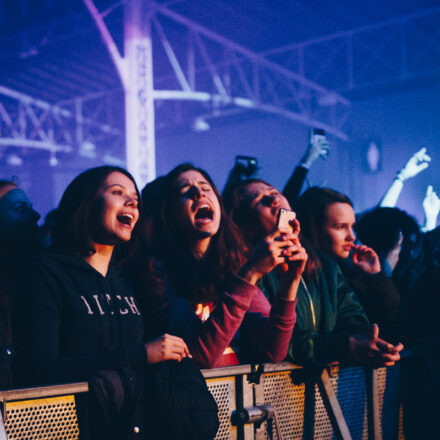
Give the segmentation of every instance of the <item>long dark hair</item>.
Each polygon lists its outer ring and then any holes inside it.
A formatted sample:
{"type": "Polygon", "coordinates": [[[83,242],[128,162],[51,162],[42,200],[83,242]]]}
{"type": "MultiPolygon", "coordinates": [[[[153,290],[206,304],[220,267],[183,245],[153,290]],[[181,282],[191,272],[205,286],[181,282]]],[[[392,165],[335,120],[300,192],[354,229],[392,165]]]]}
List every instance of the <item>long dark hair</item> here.
{"type": "Polygon", "coordinates": [[[154,180],[146,184],[141,193],[143,206],[141,230],[142,234],[142,248],[141,252],[145,255],[146,254],[157,255],[161,250],[161,237],[163,236],[162,227],[162,217],[161,213],[165,176],[159,176],[154,180]]]}
{"type": "MultiPolygon", "coordinates": [[[[56,213],[52,234],[52,243],[57,250],[64,252],[77,254],[81,256],[89,256],[95,253],[91,229],[95,207],[94,203],[99,188],[110,173],[117,172],[122,173],[132,181],[135,187],[140,202],[140,194],[133,177],[129,172],[122,168],[114,166],[101,166],[86,170],[77,176],[68,186],[63,195],[56,213]]],[[[136,244],[136,240],[138,225],[135,225],[130,242],[118,246],[121,255],[127,256],[136,244]]],[[[138,211],[141,212],[141,206],[138,211]]]]}
{"type": "Polygon", "coordinates": [[[217,297],[217,290],[229,277],[236,273],[245,260],[246,248],[240,231],[225,212],[221,196],[209,175],[203,170],[189,163],[185,163],[178,166],[166,175],[163,184],[163,199],[162,210],[163,230],[163,246],[159,256],[165,261],[169,274],[178,291],[193,302],[204,301],[214,301],[217,297]],[[197,259],[192,253],[188,237],[182,232],[181,227],[176,220],[173,210],[178,192],[177,187],[177,181],[181,174],[187,171],[197,171],[204,177],[211,186],[219,202],[221,213],[221,219],[218,232],[212,238],[207,252],[201,259],[197,259]]]}

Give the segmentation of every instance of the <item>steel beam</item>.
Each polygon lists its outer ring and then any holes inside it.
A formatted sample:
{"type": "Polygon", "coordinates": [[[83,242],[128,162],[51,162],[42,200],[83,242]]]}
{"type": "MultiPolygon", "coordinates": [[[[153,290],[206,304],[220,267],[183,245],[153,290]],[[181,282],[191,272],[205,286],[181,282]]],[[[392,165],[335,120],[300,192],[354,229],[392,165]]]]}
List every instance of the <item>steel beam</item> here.
{"type": "Polygon", "coordinates": [[[126,149],[127,167],[133,174],[140,187],[155,178],[155,132],[153,82],[153,62],[151,32],[151,17],[148,17],[144,0],[133,0],[125,5],[124,35],[125,57],[127,64],[127,72],[125,94],[126,126],[126,149]]]}
{"type": "Polygon", "coordinates": [[[122,133],[109,124],[101,123],[94,119],[83,116],[80,99],[74,102],[75,106],[72,110],[37,99],[25,94],[0,85],[0,146],[37,149],[46,150],[54,154],[61,152],[73,152],[84,142],[95,142],[97,137],[96,133],[113,138],[121,137],[122,133]]]}
{"type": "Polygon", "coordinates": [[[395,84],[404,81],[440,73],[440,36],[438,25],[440,18],[440,6],[439,6],[372,25],[362,27],[272,49],[261,54],[297,73],[301,72],[327,86],[331,83],[335,89],[342,93],[363,88],[395,84]],[[340,80],[340,84],[334,85],[335,78],[340,80]]]}

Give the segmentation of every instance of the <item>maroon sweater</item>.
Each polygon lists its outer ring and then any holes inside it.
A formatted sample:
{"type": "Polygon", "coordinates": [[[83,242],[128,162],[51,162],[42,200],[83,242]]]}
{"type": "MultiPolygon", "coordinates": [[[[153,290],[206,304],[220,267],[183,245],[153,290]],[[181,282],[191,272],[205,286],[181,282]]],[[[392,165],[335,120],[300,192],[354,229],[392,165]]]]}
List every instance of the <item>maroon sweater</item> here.
{"type": "MultiPolygon", "coordinates": [[[[156,283],[152,286],[156,300],[156,306],[145,311],[149,327],[154,327],[156,334],[166,332],[183,338],[187,344],[191,354],[200,368],[212,368],[218,366],[232,365],[241,362],[280,362],[286,357],[296,318],[295,306],[297,302],[278,299],[271,306],[261,290],[237,276],[231,278],[219,292],[217,301],[213,305],[208,318],[203,322],[196,314],[195,307],[187,299],[180,296],[172,287],[165,272],[162,270],[155,275],[156,283]],[[225,350],[232,345],[237,357],[224,355],[225,350]]],[[[147,328],[146,337],[152,336],[147,328]]]]}

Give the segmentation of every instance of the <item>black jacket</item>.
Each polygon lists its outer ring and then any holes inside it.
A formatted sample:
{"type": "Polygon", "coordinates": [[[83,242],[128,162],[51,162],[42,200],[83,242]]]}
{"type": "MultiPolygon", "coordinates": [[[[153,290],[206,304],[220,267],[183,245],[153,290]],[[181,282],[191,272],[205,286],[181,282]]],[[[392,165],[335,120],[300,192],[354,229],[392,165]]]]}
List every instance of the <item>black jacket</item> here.
{"type": "Polygon", "coordinates": [[[16,309],[15,318],[20,322],[19,339],[20,358],[25,369],[24,384],[37,384],[84,380],[88,380],[91,376],[101,370],[111,370],[123,367],[135,368],[145,366],[148,362],[143,342],[143,324],[140,310],[132,294],[114,267],[110,265],[107,275],[103,276],[79,256],[51,253],[40,258],[30,269],[16,309]]]}
{"type": "Polygon", "coordinates": [[[186,358],[180,362],[172,361],[162,362],[137,371],[125,368],[114,371],[104,371],[93,377],[90,383],[89,403],[90,409],[88,438],[93,439],[120,440],[124,439],[137,440],[152,439],[173,440],[212,440],[216,435],[219,425],[217,404],[209,391],[202,375],[192,359],[186,358]]]}

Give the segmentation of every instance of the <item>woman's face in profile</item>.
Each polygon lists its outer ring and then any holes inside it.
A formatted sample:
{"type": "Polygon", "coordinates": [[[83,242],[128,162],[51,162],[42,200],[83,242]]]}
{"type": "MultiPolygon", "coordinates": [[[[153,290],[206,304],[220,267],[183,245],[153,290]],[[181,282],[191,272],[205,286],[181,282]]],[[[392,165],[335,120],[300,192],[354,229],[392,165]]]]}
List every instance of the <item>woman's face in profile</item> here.
{"type": "Polygon", "coordinates": [[[221,211],[219,201],[215,192],[208,180],[199,172],[195,170],[189,170],[180,174],[176,182],[175,195],[173,210],[176,222],[183,233],[186,234],[190,241],[210,238],[217,234],[220,226],[221,218],[221,211]]]}
{"type": "Polygon", "coordinates": [[[129,177],[119,171],[114,171],[108,175],[99,188],[95,200],[97,209],[93,211],[98,217],[91,220],[95,223],[93,238],[96,243],[114,245],[126,242],[130,240],[133,229],[139,217],[138,204],[138,196],[135,185],[129,177]]]}
{"type": "Polygon", "coordinates": [[[355,215],[352,207],[347,203],[336,202],[327,207],[324,223],[318,233],[319,247],[325,252],[331,256],[344,259],[348,257],[355,239],[355,234],[353,230],[355,222],[355,215]]]}
{"type": "Polygon", "coordinates": [[[11,184],[0,188],[0,236],[13,240],[18,240],[21,242],[26,242],[37,238],[38,231],[38,221],[40,216],[32,207],[31,202],[23,190],[11,184]]]}

